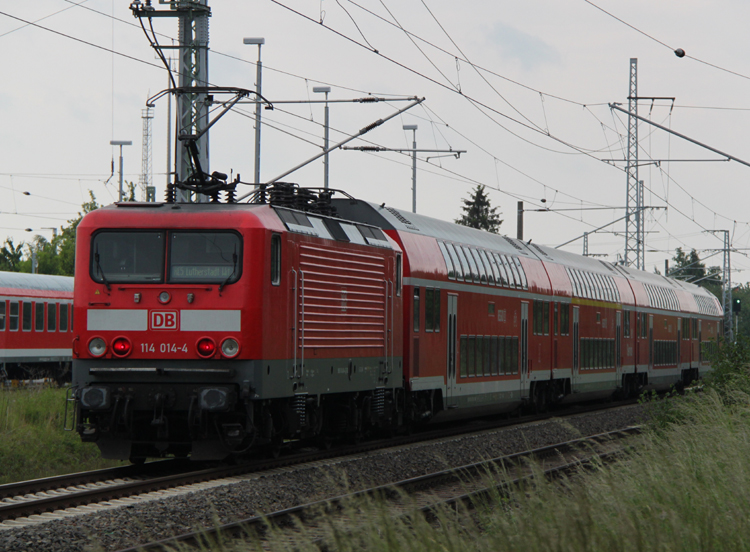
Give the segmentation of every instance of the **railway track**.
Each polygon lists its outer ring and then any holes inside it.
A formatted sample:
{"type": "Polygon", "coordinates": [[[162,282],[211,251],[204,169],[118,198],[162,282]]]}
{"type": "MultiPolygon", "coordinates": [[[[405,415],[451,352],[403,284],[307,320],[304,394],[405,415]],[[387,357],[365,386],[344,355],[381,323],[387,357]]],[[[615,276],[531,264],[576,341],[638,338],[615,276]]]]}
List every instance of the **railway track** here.
{"type": "MultiPolygon", "coordinates": [[[[291,466],[421,442],[447,438],[557,417],[562,417],[603,410],[617,406],[631,405],[634,401],[624,401],[620,403],[595,404],[521,418],[486,420],[427,429],[414,434],[388,439],[373,440],[354,445],[339,446],[329,450],[304,448],[295,450],[274,459],[257,459],[239,465],[201,466],[197,470],[194,463],[182,460],[168,460],[150,463],[140,466],[127,466],[9,484],[0,486],[0,528],[26,525],[31,522],[59,517],[62,510],[123,499],[160,491],[291,466]]],[[[293,443],[287,447],[293,449],[293,443]]]]}
{"type": "Polygon", "coordinates": [[[173,549],[178,545],[198,547],[202,550],[221,549],[230,542],[249,538],[266,549],[271,542],[283,542],[291,549],[304,542],[313,542],[324,550],[333,530],[352,533],[369,521],[366,514],[358,515],[363,500],[371,499],[384,500],[391,517],[406,517],[418,512],[429,515],[442,506],[471,505],[542,473],[546,478],[555,478],[570,474],[595,462],[606,462],[622,453],[626,447],[621,440],[641,431],[637,426],[625,429],[591,436],[437,472],[329,499],[302,505],[292,508],[125,549],[117,552],[159,552],[173,549]],[[529,463],[533,459],[542,471],[534,471],[529,463]]]}

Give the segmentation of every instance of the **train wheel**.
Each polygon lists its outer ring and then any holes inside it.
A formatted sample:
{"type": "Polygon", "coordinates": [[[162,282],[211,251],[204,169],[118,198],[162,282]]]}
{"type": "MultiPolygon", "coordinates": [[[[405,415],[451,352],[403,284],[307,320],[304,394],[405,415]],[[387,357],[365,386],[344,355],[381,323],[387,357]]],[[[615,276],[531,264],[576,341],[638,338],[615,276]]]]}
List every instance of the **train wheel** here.
{"type": "Polygon", "coordinates": [[[268,451],[269,456],[274,459],[278,459],[281,454],[283,442],[280,438],[278,439],[274,438],[272,443],[270,445],[268,451]]]}

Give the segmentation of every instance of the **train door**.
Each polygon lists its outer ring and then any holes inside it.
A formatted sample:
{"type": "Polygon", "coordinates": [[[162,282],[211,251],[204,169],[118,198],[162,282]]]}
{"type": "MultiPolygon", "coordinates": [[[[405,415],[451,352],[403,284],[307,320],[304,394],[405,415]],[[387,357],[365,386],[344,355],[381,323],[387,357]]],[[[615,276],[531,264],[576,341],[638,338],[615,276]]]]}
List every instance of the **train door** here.
{"type": "Polygon", "coordinates": [[[699,367],[704,359],[702,355],[702,321],[698,319],[698,351],[699,367]]]}
{"type": "Polygon", "coordinates": [[[448,408],[455,406],[456,398],[454,395],[456,391],[456,370],[457,348],[457,294],[448,293],[447,316],[447,355],[446,378],[446,388],[447,404],[448,408]]]}
{"type": "Polygon", "coordinates": [[[682,336],[682,318],[678,317],[677,320],[677,364],[679,369],[682,364],[683,351],[682,336]]]}
{"type": "Polygon", "coordinates": [[[573,330],[572,334],[573,338],[573,355],[572,378],[572,384],[574,389],[579,378],[580,358],[579,320],[579,307],[575,306],[573,308],[573,330]]]}
{"type": "Polygon", "coordinates": [[[653,315],[649,315],[648,335],[649,343],[648,341],[649,353],[648,359],[649,365],[649,369],[653,369],[654,355],[654,347],[653,324],[653,315]]]}
{"type": "Polygon", "coordinates": [[[616,320],[615,343],[615,360],[616,382],[616,386],[622,385],[622,364],[622,311],[616,311],[616,320]]]}
{"type": "Polygon", "coordinates": [[[385,302],[384,317],[385,321],[384,326],[384,360],[380,364],[380,379],[384,380],[388,374],[392,373],[394,360],[393,356],[393,329],[395,313],[394,314],[395,286],[395,278],[393,278],[395,268],[393,259],[388,259],[387,263],[386,276],[384,280],[384,296],[385,302]]]}
{"type": "Polygon", "coordinates": [[[521,302],[521,312],[520,361],[520,373],[521,395],[522,398],[529,398],[529,385],[528,381],[529,377],[528,370],[528,312],[529,302],[521,302]]]}

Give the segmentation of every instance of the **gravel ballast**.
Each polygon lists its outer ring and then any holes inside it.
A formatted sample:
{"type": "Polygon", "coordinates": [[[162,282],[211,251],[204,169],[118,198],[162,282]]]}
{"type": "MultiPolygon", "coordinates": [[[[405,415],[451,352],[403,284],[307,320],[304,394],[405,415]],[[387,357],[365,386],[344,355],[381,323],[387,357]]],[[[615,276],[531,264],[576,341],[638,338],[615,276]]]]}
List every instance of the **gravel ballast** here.
{"type": "Polygon", "coordinates": [[[398,449],[389,449],[348,457],[235,478],[223,485],[203,490],[190,491],[160,499],[135,501],[129,504],[81,514],[67,513],[65,517],[22,527],[0,529],[0,550],[11,552],[32,550],[55,552],[116,550],[189,532],[201,527],[212,526],[279,510],[361,489],[389,483],[475,462],[622,428],[641,423],[644,410],[640,404],[626,407],[488,431],[475,435],[453,437],[436,442],[419,443],[398,449]]]}

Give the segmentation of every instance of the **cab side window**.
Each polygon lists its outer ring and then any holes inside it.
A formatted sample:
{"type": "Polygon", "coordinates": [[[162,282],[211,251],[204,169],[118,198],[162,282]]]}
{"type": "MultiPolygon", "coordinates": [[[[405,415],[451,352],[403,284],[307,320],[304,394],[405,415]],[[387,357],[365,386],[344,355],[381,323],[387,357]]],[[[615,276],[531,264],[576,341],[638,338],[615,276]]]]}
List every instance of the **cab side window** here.
{"type": "Polygon", "coordinates": [[[271,283],[274,285],[279,285],[281,278],[281,238],[279,234],[274,234],[271,239],[271,283]]]}

